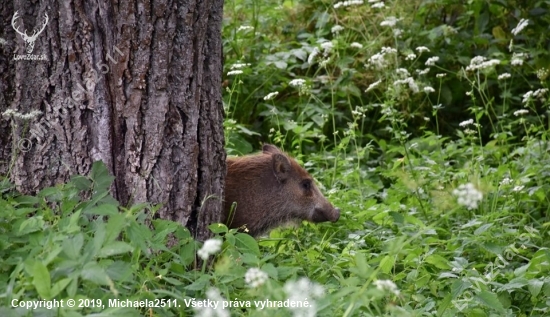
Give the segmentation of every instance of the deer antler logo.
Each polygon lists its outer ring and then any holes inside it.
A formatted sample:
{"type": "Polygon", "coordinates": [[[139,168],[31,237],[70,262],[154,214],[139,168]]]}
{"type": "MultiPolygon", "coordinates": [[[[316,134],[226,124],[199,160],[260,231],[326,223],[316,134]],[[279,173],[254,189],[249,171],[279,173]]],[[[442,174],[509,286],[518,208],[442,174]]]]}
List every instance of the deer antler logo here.
{"type": "Polygon", "coordinates": [[[35,30],[31,36],[26,35],[26,30],[23,32],[19,31],[17,27],[15,25],[15,21],[19,16],[18,17],[18,12],[16,10],[12,19],[12,26],[17,33],[21,35],[27,46],[26,50],[28,54],[32,53],[32,52],[34,48],[34,43],[38,36],[42,33],[46,26],[49,20],[49,16],[45,13],[45,21],[41,29],[38,31],[35,30]]]}

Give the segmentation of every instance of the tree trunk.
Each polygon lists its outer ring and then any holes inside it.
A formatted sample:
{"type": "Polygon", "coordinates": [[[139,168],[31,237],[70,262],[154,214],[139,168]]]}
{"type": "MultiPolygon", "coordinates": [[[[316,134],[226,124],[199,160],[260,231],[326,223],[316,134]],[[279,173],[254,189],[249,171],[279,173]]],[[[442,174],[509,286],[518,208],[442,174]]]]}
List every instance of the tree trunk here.
{"type": "Polygon", "coordinates": [[[87,175],[94,161],[102,160],[116,178],[111,192],[122,205],[144,202],[163,203],[159,216],[184,224],[201,240],[210,236],[206,225],[220,220],[225,174],[225,161],[221,91],[222,53],[221,30],[223,0],[197,1],[139,0],[101,1],[67,0],[63,1],[45,0],[33,5],[27,0],[17,0],[2,4],[0,10],[0,90],[0,112],[5,114],[0,121],[0,174],[8,175],[21,192],[34,193],[45,187],[68,181],[70,176],[76,174],[87,175]],[[38,110],[42,113],[33,119],[23,118],[7,109],[23,114],[38,110]],[[35,44],[23,40],[25,30],[29,37],[36,33],[35,44]],[[28,55],[30,48],[38,60],[28,55]],[[37,33],[44,24],[44,31],[37,33]],[[18,14],[12,23],[16,10],[18,14]]]}

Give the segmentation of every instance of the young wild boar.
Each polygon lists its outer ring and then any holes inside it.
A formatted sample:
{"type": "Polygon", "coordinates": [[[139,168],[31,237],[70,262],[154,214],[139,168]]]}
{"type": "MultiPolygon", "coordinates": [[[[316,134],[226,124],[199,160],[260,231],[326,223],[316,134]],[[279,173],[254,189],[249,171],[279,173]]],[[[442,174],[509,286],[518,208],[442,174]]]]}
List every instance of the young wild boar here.
{"type": "Polygon", "coordinates": [[[236,158],[227,158],[227,171],[223,221],[231,228],[246,227],[251,235],[258,236],[273,228],[292,220],[307,220],[312,222],[337,221],[340,215],[340,210],[333,207],[321,193],[308,173],[291,158],[274,146],[266,143],[263,147],[263,153],[236,158]],[[236,208],[230,214],[232,203],[236,201],[236,208]]]}

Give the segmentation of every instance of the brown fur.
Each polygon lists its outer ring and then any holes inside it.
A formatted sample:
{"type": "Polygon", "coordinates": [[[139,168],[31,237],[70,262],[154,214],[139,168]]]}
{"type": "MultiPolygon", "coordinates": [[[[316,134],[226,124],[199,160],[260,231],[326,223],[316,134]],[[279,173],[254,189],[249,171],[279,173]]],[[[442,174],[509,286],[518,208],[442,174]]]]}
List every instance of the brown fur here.
{"type": "Polygon", "coordinates": [[[312,178],[296,161],[272,145],[266,144],[263,148],[263,152],[259,154],[227,159],[227,171],[223,221],[231,228],[241,228],[245,226],[253,236],[258,236],[273,228],[292,220],[306,220],[314,222],[330,221],[334,222],[338,220],[340,213],[339,209],[333,207],[319,191],[312,178]],[[231,216],[230,212],[233,202],[237,203],[236,208],[231,216]]]}

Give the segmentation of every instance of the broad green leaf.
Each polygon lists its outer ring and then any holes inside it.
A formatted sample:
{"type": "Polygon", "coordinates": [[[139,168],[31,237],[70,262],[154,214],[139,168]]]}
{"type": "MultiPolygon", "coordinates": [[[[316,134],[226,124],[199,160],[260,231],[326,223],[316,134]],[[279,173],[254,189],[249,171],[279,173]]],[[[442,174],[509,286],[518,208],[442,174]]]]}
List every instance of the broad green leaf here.
{"type": "Polygon", "coordinates": [[[460,296],[463,292],[471,286],[471,283],[467,281],[460,279],[461,280],[456,280],[451,286],[451,295],[452,295],[451,299],[455,299],[460,296]]]}
{"type": "Polygon", "coordinates": [[[65,278],[60,280],[55,283],[54,284],[51,290],[51,297],[54,298],[62,291],[63,291],[72,280],[71,278],[65,278]]]}
{"type": "Polygon", "coordinates": [[[128,225],[128,221],[123,213],[117,213],[110,216],[106,226],[106,232],[104,244],[110,243],[112,241],[117,239],[124,228],[128,225]]]}
{"type": "Polygon", "coordinates": [[[541,290],[545,282],[538,279],[533,279],[528,281],[528,289],[531,294],[532,297],[537,297],[541,290]]]}
{"type": "Polygon", "coordinates": [[[33,276],[33,284],[41,298],[47,299],[51,299],[51,281],[50,274],[46,266],[40,261],[35,261],[32,268],[33,276]]]}
{"type": "Polygon", "coordinates": [[[392,271],[395,262],[394,257],[395,256],[391,256],[387,255],[380,261],[380,265],[379,265],[382,272],[388,274],[392,271]]]}
{"type": "Polygon", "coordinates": [[[475,299],[480,303],[485,306],[495,310],[499,312],[500,313],[504,313],[504,308],[502,304],[498,299],[498,297],[495,293],[484,290],[476,295],[475,294],[475,299]]]}
{"type": "Polygon", "coordinates": [[[440,269],[447,270],[449,270],[451,268],[449,264],[448,263],[447,259],[441,256],[436,254],[432,254],[432,255],[427,256],[425,260],[426,262],[431,264],[435,266],[440,269]]]}
{"type": "Polygon", "coordinates": [[[113,241],[104,246],[99,252],[97,256],[101,258],[104,257],[108,257],[114,255],[121,254],[133,251],[133,247],[127,243],[122,241],[113,241]]]}
{"type": "Polygon", "coordinates": [[[98,285],[113,285],[111,280],[103,268],[96,262],[92,261],[87,263],[83,268],[80,275],[82,278],[98,285]]]}
{"type": "Polygon", "coordinates": [[[254,238],[247,234],[241,233],[236,233],[235,236],[235,245],[242,253],[249,252],[253,253],[254,255],[259,256],[260,252],[257,241],[254,238]]]}
{"type": "Polygon", "coordinates": [[[226,225],[225,224],[217,223],[212,223],[214,224],[210,224],[208,227],[212,232],[216,234],[223,233],[227,233],[228,231],[228,229],[226,225]]]}

